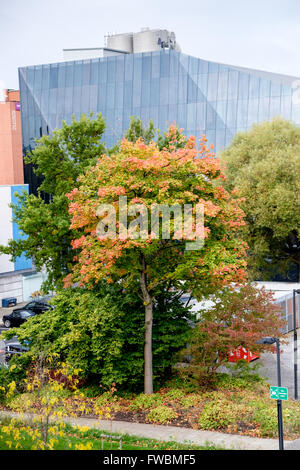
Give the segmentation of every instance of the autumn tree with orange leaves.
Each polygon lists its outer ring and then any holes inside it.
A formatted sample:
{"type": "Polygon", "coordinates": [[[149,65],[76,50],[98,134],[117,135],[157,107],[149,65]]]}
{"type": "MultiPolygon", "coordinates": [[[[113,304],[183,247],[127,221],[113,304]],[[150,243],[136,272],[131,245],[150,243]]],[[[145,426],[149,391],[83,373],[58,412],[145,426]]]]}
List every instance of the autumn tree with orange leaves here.
{"type": "Polygon", "coordinates": [[[219,161],[208,146],[204,135],[197,148],[195,137],[188,138],[182,148],[182,138],[174,126],[168,129],[168,147],[160,150],[156,143],[145,144],[142,138],[133,143],[123,139],[118,152],[113,155],[101,155],[97,164],[89,169],[80,177],[78,187],[68,194],[69,202],[69,211],[72,217],[71,229],[82,229],[84,234],[73,242],[73,247],[76,251],[73,271],[65,280],[66,286],[76,282],[90,287],[104,279],[111,283],[122,283],[125,289],[137,289],[145,307],[144,378],[144,392],[150,395],[153,391],[152,349],[153,308],[157,295],[169,291],[176,296],[188,293],[198,299],[233,283],[241,283],[245,278],[245,246],[234,234],[244,223],[244,215],[235,196],[226,191],[221,183],[224,178],[219,161]],[[161,205],[175,210],[169,222],[170,236],[164,237],[166,223],[159,212],[159,236],[152,231],[150,212],[161,205]],[[192,225],[188,230],[175,216],[176,208],[192,207],[191,217],[192,225]],[[196,218],[196,208],[204,209],[202,223],[196,218]],[[127,201],[125,222],[124,211],[120,201],[127,201]],[[103,235],[103,225],[107,229],[103,235]]]}

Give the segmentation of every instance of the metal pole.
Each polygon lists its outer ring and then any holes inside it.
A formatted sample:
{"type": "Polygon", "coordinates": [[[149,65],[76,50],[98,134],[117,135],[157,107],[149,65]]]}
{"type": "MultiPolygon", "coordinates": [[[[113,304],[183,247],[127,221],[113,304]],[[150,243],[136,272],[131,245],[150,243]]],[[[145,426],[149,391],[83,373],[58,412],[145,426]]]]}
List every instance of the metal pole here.
{"type": "Polygon", "coordinates": [[[297,354],[297,335],[296,314],[296,291],[294,288],[293,293],[293,318],[294,338],[294,396],[295,400],[298,400],[298,382],[297,377],[298,373],[297,354]]]}
{"type": "MultiPolygon", "coordinates": [[[[279,446],[279,450],[284,450],[283,431],[282,407],[282,400],[277,400],[277,404],[278,424],[279,446]]],[[[281,387],[281,377],[280,356],[280,342],[279,338],[275,338],[277,349],[277,381],[278,387],[281,387]]]]}

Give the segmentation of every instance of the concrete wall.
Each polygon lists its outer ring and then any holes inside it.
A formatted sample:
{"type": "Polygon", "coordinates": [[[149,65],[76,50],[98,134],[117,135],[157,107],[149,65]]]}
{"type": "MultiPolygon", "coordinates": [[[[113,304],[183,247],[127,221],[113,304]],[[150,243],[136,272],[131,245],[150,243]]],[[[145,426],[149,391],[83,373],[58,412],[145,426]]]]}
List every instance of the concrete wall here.
{"type": "Polygon", "coordinates": [[[0,276],[0,307],[2,304],[1,299],[11,297],[16,297],[18,303],[23,301],[23,293],[22,274],[9,274],[0,276]]]}

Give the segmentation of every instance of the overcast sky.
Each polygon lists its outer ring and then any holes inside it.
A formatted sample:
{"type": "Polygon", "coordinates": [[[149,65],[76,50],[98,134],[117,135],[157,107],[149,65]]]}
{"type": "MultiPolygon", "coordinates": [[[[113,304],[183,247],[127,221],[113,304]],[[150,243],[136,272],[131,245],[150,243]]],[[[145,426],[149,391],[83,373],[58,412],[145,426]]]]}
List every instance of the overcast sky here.
{"type": "Polygon", "coordinates": [[[208,60],[286,74],[300,77],[300,0],[126,0],[0,0],[0,79],[7,88],[18,88],[18,79],[17,68],[21,66],[62,61],[62,48],[103,46],[105,32],[137,32],[143,27],[167,29],[175,32],[177,40],[183,52],[208,60]]]}

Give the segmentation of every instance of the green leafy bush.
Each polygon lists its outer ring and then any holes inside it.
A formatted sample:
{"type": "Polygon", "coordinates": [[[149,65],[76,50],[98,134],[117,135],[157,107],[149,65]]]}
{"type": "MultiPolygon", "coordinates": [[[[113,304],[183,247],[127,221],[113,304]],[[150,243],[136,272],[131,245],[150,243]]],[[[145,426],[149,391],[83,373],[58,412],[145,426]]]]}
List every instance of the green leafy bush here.
{"type": "Polygon", "coordinates": [[[184,398],[186,394],[181,390],[179,389],[172,389],[165,394],[165,398],[169,400],[180,400],[184,398]]]}
{"type": "Polygon", "coordinates": [[[212,401],[205,404],[201,414],[198,421],[198,425],[199,429],[213,430],[216,429],[224,429],[229,425],[235,422],[236,416],[232,409],[226,402],[222,401],[212,401]]]}
{"type": "Polygon", "coordinates": [[[181,400],[181,404],[184,408],[188,408],[193,407],[198,405],[201,400],[201,396],[196,394],[192,394],[190,395],[184,396],[181,400]]]}
{"type": "Polygon", "coordinates": [[[139,394],[133,401],[129,408],[130,408],[131,411],[143,410],[144,409],[149,409],[156,405],[160,403],[162,403],[162,396],[158,394],[150,394],[152,395],[146,394],[139,394]]]}
{"type": "Polygon", "coordinates": [[[147,421],[153,423],[164,424],[171,421],[171,420],[176,418],[177,414],[173,409],[168,407],[164,405],[160,405],[150,411],[147,416],[147,421]]]}
{"type": "MultiPolygon", "coordinates": [[[[53,300],[55,308],[46,312],[42,315],[34,317],[16,330],[20,341],[30,340],[30,350],[15,360],[26,369],[33,359],[41,354],[58,353],[61,359],[73,367],[81,369],[80,378],[85,381],[85,385],[99,383],[108,388],[115,381],[119,392],[123,389],[136,392],[143,389],[144,371],[144,305],[136,293],[126,291],[119,285],[99,284],[93,291],[83,288],[70,288],[59,291],[53,300]]],[[[158,298],[154,308],[153,339],[153,358],[155,383],[156,387],[170,375],[177,353],[186,343],[190,328],[186,320],[190,313],[177,299],[173,299],[170,293],[164,293],[158,298]]],[[[12,335],[17,333],[13,329],[8,333],[12,335]]]]}

